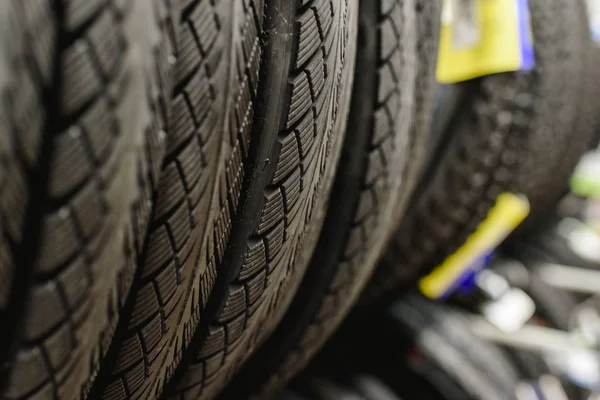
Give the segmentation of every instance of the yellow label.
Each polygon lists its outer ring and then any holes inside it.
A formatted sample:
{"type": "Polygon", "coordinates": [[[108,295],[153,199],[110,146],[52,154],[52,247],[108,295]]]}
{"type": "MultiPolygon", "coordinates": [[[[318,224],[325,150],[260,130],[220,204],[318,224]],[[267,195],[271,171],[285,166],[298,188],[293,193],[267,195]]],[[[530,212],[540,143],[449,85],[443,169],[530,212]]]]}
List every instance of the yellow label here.
{"type": "Polygon", "coordinates": [[[476,15],[479,32],[479,39],[477,43],[467,48],[456,48],[453,41],[455,26],[451,17],[455,11],[447,10],[451,0],[444,0],[445,11],[442,20],[436,79],[441,83],[454,83],[496,73],[516,71],[522,67],[522,43],[519,7],[517,0],[477,0],[477,10],[476,15]]]}
{"type": "Polygon", "coordinates": [[[420,290],[426,296],[432,298],[438,298],[446,292],[478,258],[499,245],[529,214],[530,207],[526,198],[509,193],[503,193],[497,199],[496,203],[489,212],[487,217],[461,247],[430,274],[422,278],[419,283],[420,290]]]}

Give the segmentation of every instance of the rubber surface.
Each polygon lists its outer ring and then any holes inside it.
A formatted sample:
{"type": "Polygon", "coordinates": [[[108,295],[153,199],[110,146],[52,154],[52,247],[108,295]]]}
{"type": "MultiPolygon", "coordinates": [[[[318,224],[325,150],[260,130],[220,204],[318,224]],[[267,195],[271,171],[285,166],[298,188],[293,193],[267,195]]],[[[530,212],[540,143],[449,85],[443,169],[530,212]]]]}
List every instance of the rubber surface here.
{"type": "Polygon", "coordinates": [[[0,290],[0,323],[3,327],[0,354],[3,367],[2,398],[11,399],[33,398],[70,399],[85,395],[114,333],[120,309],[128,294],[150,213],[149,201],[156,185],[158,172],[165,145],[165,129],[168,103],[165,95],[170,88],[168,59],[172,40],[168,32],[169,19],[163,4],[157,1],[2,1],[0,16],[3,33],[0,42],[2,65],[0,69],[0,123],[5,133],[0,143],[0,244],[1,248],[0,275],[9,288],[0,290]]]}
{"type": "Polygon", "coordinates": [[[514,390],[517,385],[519,377],[515,368],[497,347],[481,340],[472,334],[459,314],[450,308],[429,301],[416,295],[410,295],[405,299],[393,305],[390,311],[394,318],[405,330],[426,357],[434,362],[474,399],[517,399],[514,390]]]}
{"type": "Polygon", "coordinates": [[[323,230],[306,274],[286,315],[271,337],[257,352],[238,375],[222,398],[241,398],[250,394],[260,397],[276,391],[304,367],[344,318],[370,276],[395,222],[390,216],[401,211],[409,196],[417,166],[409,162],[416,162],[425,144],[423,136],[429,126],[433,99],[435,57],[437,37],[436,23],[439,19],[438,3],[405,0],[386,2],[362,0],[359,9],[359,42],[348,128],[323,230]]]}
{"type": "Polygon", "coordinates": [[[353,1],[302,0],[298,1],[269,0],[255,10],[264,10],[260,75],[250,142],[251,163],[244,166],[247,175],[242,185],[236,220],[232,226],[228,242],[224,237],[216,269],[216,279],[208,296],[199,295],[204,308],[200,313],[198,327],[183,333],[191,341],[186,353],[173,360],[180,365],[175,370],[166,372],[165,382],[172,376],[164,397],[175,398],[212,398],[222,389],[241,365],[274,328],[285,312],[303,276],[322,224],[337,162],[340,155],[349,105],[354,58],[357,4],[353,1]]]}
{"type": "Polygon", "coordinates": [[[304,383],[307,387],[300,388],[299,392],[304,394],[303,399],[322,400],[346,399],[351,400],[368,400],[366,398],[351,387],[344,383],[322,377],[317,376],[315,377],[309,377],[304,383]]]}
{"type": "Polygon", "coordinates": [[[511,285],[523,289],[533,299],[536,304],[536,314],[542,318],[551,326],[559,330],[570,331],[570,319],[573,311],[577,304],[577,300],[569,293],[552,287],[546,284],[536,273],[536,269],[534,264],[529,264],[527,271],[523,265],[523,271],[515,264],[495,269],[501,276],[505,277],[511,285]],[[519,278],[525,274],[527,277],[526,281],[519,278]]]}
{"type": "MultiPolygon", "coordinates": [[[[597,269],[599,263],[584,257],[575,250],[569,239],[563,224],[562,223],[563,219],[553,214],[540,229],[540,230],[533,235],[528,235],[517,241],[510,243],[510,250],[518,257],[528,263],[538,263],[545,262],[576,266],[580,268],[597,269]]],[[[578,223],[585,224],[585,221],[577,215],[567,217],[573,219],[578,223]]],[[[583,210],[584,204],[577,204],[578,208],[583,210]]]]}
{"type": "MultiPolygon", "coordinates": [[[[505,278],[511,285],[522,289],[534,300],[536,307],[536,313],[531,323],[539,324],[567,332],[571,330],[571,319],[577,305],[576,299],[568,293],[549,286],[536,275],[535,266],[528,269],[524,265],[516,263],[500,266],[494,270],[505,278]]],[[[506,350],[525,377],[532,379],[537,379],[544,374],[551,372],[546,362],[539,354],[507,348],[506,350]]],[[[583,398],[583,391],[571,383],[564,381],[562,385],[570,398],[583,398]]]]}
{"type": "Polygon", "coordinates": [[[591,90],[586,85],[589,69],[587,65],[590,39],[582,4],[576,8],[565,0],[540,1],[534,0],[529,3],[535,44],[536,67],[530,72],[498,74],[475,80],[470,99],[448,127],[449,142],[443,155],[436,162],[436,169],[429,183],[403,221],[366,292],[369,299],[381,298],[395,289],[402,290],[414,283],[418,276],[429,272],[462,245],[485,217],[501,192],[516,192],[525,194],[531,203],[534,220],[558,201],[579,158],[587,147],[594,133],[586,103],[591,90]]]}
{"type": "Polygon", "coordinates": [[[257,88],[260,54],[259,36],[262,30],[262,1],[229,1],[187,0],[172,3],[172,11],[175,16],[174,33],[177,39],[172,105],[167,150],[162,166],[157,196],[154,200],[154,214],[132,292],[119,327],[118,335],[104,364],[104,374],[94,388],[93,397],[113,399],[158,397],[190,342],[215,286],[218,270],[227,273],[222,265],[225,250],[240,204],[242,185],[248,166],[254,166],[258,157],[252,150],[273,140],[274,135],[250,136],[257,88]]]}
{"type": "Polygon", "coordinates": [[[273,400],[336,400],[340,399],[351,400],[401,400],[387,385],[375,376],[368,374],[351,374],[342,378],[338,377],[333,378],[317,374],[311,375],[310,373],[294,385],[294,389],[288,389],[275,395],[273,400]]]}
{"type": "Polygon", "coordinates": [[[295,388],[312,375],[332,377],[338,382],[354,382],[357,375],[371,375],[376,377],[402,398],[447,399],[457,400],[472,399],[490,399],[515,400],[514,390],[520,378],[513,365],[497,347],[474,336],[458,310],[425,299],[418,295],[411,294],[397,300],[388,309],[366,315],[354,314],[335,335],[318,356],[291,387],[295,388]]]}

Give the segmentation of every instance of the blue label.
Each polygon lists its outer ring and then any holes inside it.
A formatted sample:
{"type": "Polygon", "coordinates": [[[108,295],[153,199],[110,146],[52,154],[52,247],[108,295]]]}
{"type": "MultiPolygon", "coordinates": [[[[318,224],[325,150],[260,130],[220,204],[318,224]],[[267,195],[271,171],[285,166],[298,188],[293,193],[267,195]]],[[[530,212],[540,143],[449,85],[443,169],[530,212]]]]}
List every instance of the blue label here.
{"type": "Polygon", "coordinates": [[[535,64],[534,48],[533,43],[528,0],[517,0],[517,10],[519,17],[520,43],[521,53],[521,69],[526,71],[534,68],[535,64]]]}
{"type": "Polygon", "coordinates": [[[441,298],[446,298],[455,292],[463,295],[467,295],[473,294],[476,290],[476,277],[479,272],[485,269],[489,266],[495,255],[495,251],[491,251],[481,256],[472,263],[452,285],[450,285],[441,298]]]}
{"type": "Polygon", "coordinates": [[[469,270],[470,273],[466,276],[458,286],[456,290],[457,293],[463,296],[471,296],[476,292],[477,288],[476,284],[476,280],[477,272],[469,270]]]}

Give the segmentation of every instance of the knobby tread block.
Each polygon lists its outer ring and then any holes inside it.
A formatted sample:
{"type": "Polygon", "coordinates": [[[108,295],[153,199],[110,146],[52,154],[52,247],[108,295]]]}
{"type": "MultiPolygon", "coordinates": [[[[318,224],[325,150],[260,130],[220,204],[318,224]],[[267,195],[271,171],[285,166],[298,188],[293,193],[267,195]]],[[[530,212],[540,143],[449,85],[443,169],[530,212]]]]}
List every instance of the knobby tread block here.
{"type": "MultiPolygon", "coordinates": [[[[273,0],[265,2],[265,34],[261,75],[273,80],[259,87],[259,97],[264,104],[284,105],[271,114],[270,107],[263,105],[261,111],[267,117],[257,116],[251,140],[273,130],[276,135],[271,146],[265,151],[264,165],[257,166],[268,172],[248,184],[260,199],[257,217],[244,210],[243,218],[250,218],[248,235],[242,238],[243,250],[229,267],[234,274],[214,297],[216,306],[202,335],[196,337],[195,353],[184,358],[178,374],[166,396],[181,399],[215,397],[254,349],[273,329],[287,307],[303,274],[318,236],[342,143],[346,116],[349,106],[349,76],[352,72],[354,53],[355,17],[356,7],[354,1],[315,0],[290,2],[273,0]],[[274,82],[284,82],[277,89],[280,93],[267,89],[274,82]],[[280,50],[281,57],[272,56],[280,50]]],[[[224,260],[231,260],[235,246],[229,245],[224,255],[224,260]]]]}
{"type": "Polygon", "coordinates": [[[421,32],[421,24],[439,20],[439,4],[426,7],[413,1],[374,2],[367,0],[360,3],[359,34],[362,39],[358,51],[348,129],[324,227],[306,275],[285,317],[272,335],[240,372],[223,397],[262,396],[276,391],[304,367],[344,318],[371,274],[388,235],[394,226],[389,214],[400,212],[408,197],[415,173],[407,162],[414,159],[412,152],[422,152],[425,141],[414,137],[423,133],[430,118],[422,117],[425,122],[414,120],[417,104],[430,111],[432,107],[434,57],[429,53],[437,40],[436,36],[420,36],[430,32],[421,32]]]}
{"type": "MultiPolygon", "coordinates": [[[[435,79],[440,29],[440,20],[436,16],[441,14],[441,1],[433,1],[417,0],[417,64],[420,68],[416,76],[415,88],[415,101],[413,123],[412,127],[413,133],[409,138],[407,162],[411,167],[404,170],[405,191],[412,194],[416,186],[418,178],[424,166],[424,158],[430,145],[429,141],[435,101],[435,86],[431,83],[435,79]]],[[[397,225],[409,205],[410,195],[397,203],[398,207],[394,210],[393,219],[397,225]]]]}
{"type": "Polygon", "coordinates": [[[509,75],[498,75],[484,80],[479,91],[471,100],[473,115],[461,116],[460,131],[452,132],[455,147],[445,153],[434,178],[414,208],[408,211],[395,235],[365,293],[368,298],[377,299],[392,291],[398,286],[413,281],[419,274],[426,273],[441,262],[443,258],[460,246],[483,219],[494,204],[497,195],[505,191],[512,191],[517,187],[511,179],[517,171],[518,154],[524,148],[525,136],[528,129],[528,111],[519,108],[514,102],[516,93],[529,93],[531,80],[522,76],[516,79],[509,75]]]}
{"type": "Polygon", "coordinates": [[[437,163],[433,178],[402,222],[366,293],[369,298],[380,299],[395,290],[400,290],[415,282],[419,275],[429,272],[460,246],[484,219],[501,192],[523,193],[529,198],[533,213],[542,212],[562,193],[572,169],[594,133],[594,129],[579,129],[584,107],[580,106],[589,93],[581,86],[586,77],[585,53],[589,35],[580,9],[574,8],[566,15],[561,11],[567,4],[561,0],[554,0],[551,4],[531,1],[530,6],[535,47],[536,67],[530,72],[510,73],[484,77],[476,82],[468,104],[456,115],[447,132],[450,137],[449,145],[437,163]],[[571,169],[567,168],[563,156],[570,159],[571,169]],[[578,26],[565,34],[566,26],[578,26]]]}
{"type": "Polygon", "coordinates": [[[2,96],[0,107],[0,122],[2,131],[7,133],[0,136],[0,175],[1,205],[0,236],[1,256],[0,272],[3,278],[2,288],[0,292],[0,310],[4,322],[9,318],[7,314],[14,305],[11,301],[11,288],[17,279],[15,265],[17,253],[16,246],[22,242],[25,222],[25,205],[29,199],[27,191],[27,178],[23,163],[29,162],[36,155],[39,140],[46,118],[46,110],[44,106],[43,88],[49,86],[52,73],[51,59],[55,44],[56,26],[52,23],[49,4],[38,4],[40,12],[33,15],[29,12],[29,19],[36,22],[23,26],[24,12],[30,8],[25,4],[15,6],[6,2],[0,6],[2,37],[1,47],[0,88],[2,96]],[[24,149],[17,154],[17,146],[24,149]],[[32,55],[31,60],[26,60],[27,55],[32,55]],[[38,56],[34,57],[33,47],[38,56]],[[17,139],[24,142],[25,148],[17,139]]]}
{"type": "Polygon", "coordinates": [[[102,0],[27,1],[6,2],[9,28],[17,39],[13,45],[2,43],[2,51],[8,50],[7,64],[1,84],[3,99],[0,123],[8,134],[2,143],[0,185],[1,245],[6,252],[0,267],[2,276],[13,275],[13,292],[0,294],[13,313],[0,313],[1,325],[15,327],[10,337],[2,338],[12,346],[4,356],[9,369],[2,397],[9,399],[33,398],[70,399],[85,396],[111,340],[121,307],[125,301],[136,265],[135,261],[145,234],[159,162],[162,158],[167,111],[164,94],[169,88],[168,57],[170,46],[165,30],[169,22],[163,4],[138,0],[129,2],[102,0]]]}
{"type": "Polygon", "coordinates": [[[258,36],[261,30],[261,2],[252,0],[182,0],[174,3],[176,50],[174,65],[174,84],[166,154],[161,167],[153,220],[150,224],[146,247],[132,291],[128,314],[120,330],[122,334],[114,345],[114,355],[108,368],[110,376],[96,388],[96,393],[106,399],[157,398],[177,365],[198,324],[216,278],[216,264],[220,262],[236,211],[244,175],[244,164],[249,156],[249,120],[253,115],[260,51],[258,36]]]}

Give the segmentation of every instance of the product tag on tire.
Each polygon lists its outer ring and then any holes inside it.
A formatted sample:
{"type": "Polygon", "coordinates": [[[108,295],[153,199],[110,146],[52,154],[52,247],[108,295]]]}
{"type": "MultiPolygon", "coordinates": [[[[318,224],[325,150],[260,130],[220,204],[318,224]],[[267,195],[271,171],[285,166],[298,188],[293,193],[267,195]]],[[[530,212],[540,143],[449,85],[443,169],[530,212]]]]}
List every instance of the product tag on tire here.
{"type": "Polygon", "coordinates": [[[528,0],[445,0],[442,15],[442,23],[436,75],[438,82],[451,84],[497,73],[532,69],[535,65],[532,33],[529,12],[528,0]]]}
{"type": "Polygon", "coordinates": [[[485,220],[481,222],[477,228],[460,248],[448,257],[428,275],[424,276],[419,282],[419,288],[422,294],[429,298],[438,299],[446,296],[457,288],[468,270],[482,264],[481,260],[485,260],[493,251],[528,215],[530,208],[528,200],[523,196],[510,193],[503,193],[498,196],[495,204],[490,210],[485,220]]]}

